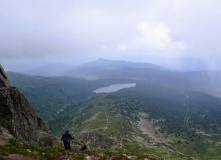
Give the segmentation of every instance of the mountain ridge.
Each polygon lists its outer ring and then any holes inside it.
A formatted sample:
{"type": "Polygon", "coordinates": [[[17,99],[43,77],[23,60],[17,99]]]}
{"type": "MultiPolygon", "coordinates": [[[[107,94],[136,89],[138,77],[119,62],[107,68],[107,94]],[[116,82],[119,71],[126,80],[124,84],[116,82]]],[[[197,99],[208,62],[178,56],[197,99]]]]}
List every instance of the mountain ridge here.
{"type": "Polygon", "coordinates": [[[108,66],[124,67],[137,68],[149,68],[161,70],[169,70],[167,69],[166,69],[160,66],[150,63],[133,62],[126,61],[122,60],[109,60],[101,58],[99,59],[98,59],[94,61],[82,64],[83,65],[78,65],[78,67],[91,67],[108,66]]]}
{"type": "Polygon", "coordinates": [[[85,73],[80,70],[81,74],[101,75],[98,80],[86,80],[82,78],[60,77],[50,77],[26,76],[13,73],[8,74],[12,84],[18,85],[25,94],[30,97],[37,110],[46,115],[48,125],[56,135],[60,135],[63,130],[69,128],[77,139],[84,139],[90,149],[115,150],[120,149],[132,152],[134,151],[142,154],[151,153],[156,153],[161,156],[170,159],[188,158],[193,157],[196,159],[211,159],[212,155],[214,159],[220,156],[219,151],[220,151],[219,144],[221,141],[220,129],[221,99],[212,95],[206,88],[212,86],[216,89],[213,85],[219,81],[219,72],[215,73],[213,84],[210,81],[210,74],[206,71],[181,73],[173,72],[167,72],[151,69],[140,69],[124,67],[115,67],[113,68],[105,67],[98,68],[91,71],[87,69],[85,73]],[[110,93],[102,93],[96,94],[92,92],[95,89],[113,84],[122,84],[125,83],[137,83],[136,87],[124,89],[110,93]],[[165,138],[162,141],[159,137],[165,138]],[[172,158],[168,156],[173,154],[172,158]]]}
{"type": "Polygon", "coordinates": [[[46,65],[24,72],[26,74],[52,77],[59,76],[64,76],[68,75],[68,73],[75,69],[76,70],[81,68],[94,67],[105,67],[109,66],[120,67],[141,68],[152,68],[152,69],[168,71],[169,70],[160,66],[149,63],[130,62],[126,61],[118,60],[111,60],[101,59],[101,58],[94,61],[89,62],[78,65],[70,65],[58,63],[56,64],[50,64],[46,65]]]}

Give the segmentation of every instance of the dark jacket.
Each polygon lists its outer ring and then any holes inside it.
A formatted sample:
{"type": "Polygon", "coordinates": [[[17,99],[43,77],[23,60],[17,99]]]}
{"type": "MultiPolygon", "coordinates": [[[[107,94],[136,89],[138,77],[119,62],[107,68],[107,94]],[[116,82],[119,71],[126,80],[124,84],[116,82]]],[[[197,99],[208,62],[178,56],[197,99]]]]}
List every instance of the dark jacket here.
{"type": "Polygon", "coordinates": [[[66,141],[68,141],[71,142],[69,141],[75,138],[73,137],[68,133],[67,133],[63,134],[63,136],[61,138],[61,140],[66,141]]]}

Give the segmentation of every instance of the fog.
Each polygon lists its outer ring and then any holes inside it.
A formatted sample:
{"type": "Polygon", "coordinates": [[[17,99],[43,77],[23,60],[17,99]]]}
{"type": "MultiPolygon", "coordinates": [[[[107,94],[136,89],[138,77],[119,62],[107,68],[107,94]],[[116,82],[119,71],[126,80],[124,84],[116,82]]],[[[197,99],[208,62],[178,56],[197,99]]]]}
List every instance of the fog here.
{"type": "Polygon", "coordinates": [[[45,1],[41,0],[36,1],[24,0],[0,0],[0,62],[6,70],[18,71],[22,71],[37,67],[42,65],[56,63],[63,63],[71,65],[75,65],[101,58],[116,60],[123,60],[135,62],[142,62],[151,63],[174,69],[208,69],[212,70],[221,69],[221,44],[221,21],[219,21],[221,14],[220,6],[221,2],[217,0],[197,0],[193,1],[189,0],[131,0],[125,1],[109,0],[105,1],[97,0],[93,1],[87,0],[75,0],[59,1],[49,0],[45,1]]]}

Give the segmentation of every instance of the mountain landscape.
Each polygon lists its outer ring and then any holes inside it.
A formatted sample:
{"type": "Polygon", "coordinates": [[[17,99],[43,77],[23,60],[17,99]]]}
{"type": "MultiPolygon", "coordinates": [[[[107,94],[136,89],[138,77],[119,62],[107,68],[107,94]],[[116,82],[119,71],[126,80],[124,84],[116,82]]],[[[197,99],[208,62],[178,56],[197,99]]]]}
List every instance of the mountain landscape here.
{"type": "MultiPolygon", "coordinates": [[[[29,102],[23,94],[17,88],[12,86],[5,73],[1,65],[0,66],[0,130],[0,159],[5,160],[32,160],[36,159],[43,160],[49,160],[80,159],[121,159],[127,159],[132,157],[138,159],[143,159],[148,157],[156,159],[160,159],[152,154],[152,156],[148,155],[143,156],[137,154],[132,156],[121,152],[115,153],[104,151],[97,151],[89,150],[85,152],[80,152],[75,148],[72,152],[64,150],[61,144],[59,144],[59,138],[52,135],[45,124],[37,114],[29,102]]],[[[75,142],[74,144],[79,144],[79,142],[75,142]]],[[[46,112],[49,114],[51,112],[46,112]]]]}
{"type": "MultiPolygon", "coordinates": [[[[77,75],[75,74],[83,75],[82,71],[88,72],[86,71],[90,68],[100,69],[98,70],[102,71],[103,68],[109,70],[122,67],[125,68],[148,68],[160,70],[170,70],[150,63],[137,63],[125,61],[118,60],[118,61],[103,59],[100,58],[100,59],[90,62],[79,65],[75,65],[57,64],[51,64],[42,66],[31,70],[25,71],[24,72],[25,74],[43,76],[49,77],[62,76],[67,76],[65,75],[74,76],[79,76],[77,75]]],[[[88,71],[91,72],[92,70],[88,71]]]]}
{"type": "Polygon", "coordinates": [[[122,61],[112,61],[99,59],[97,64],[92,62],[69,69],[61,73],[47,76],[24,74],[12,72],[6,72],[11,83],[15,86],[25,95],[39,115],[47,125],[50,131],[56,136],[61,136],[67,127],[78,141],[82,139],[87,143],[89,150],[100,150],[114,152],[128,152],[132,155],[150,155],[167,159],[220,159],[221,129],[221,110],[220,85],[221,71],[193,71],[189,72],[173,71],[152,65],[148,64],[140,64],[122,61]],[[106,89],[115,84],[121,85],[126,84],[136,84],[130,88],[118,89],[114,92],[110,92],[106,89]],[[97,89],[104,90],[99,93],[93,92],[97,89]]]}
{"type": "Polygon", "coordinates": [[[41,143],[39,130],[40,131],[42,131],[48,134],[49,134],[49,131],[47,127],[44,122],[40,119],[28,101],[20,91],[16,88],[11,85],[1,65],[0,68],[0,74],[1,72],[0,79],[1,83],[0,98],[1,101],[0,106],[1,106],[0,111],[1,115],[0,120],[0,125],[9,131],[9,133],[15,136],[15,135],[26,141],[30,142],[32,144],[37,144],[41,143]]]}
{"type": "Polygon", "coordinates": [[[22,0],[16,1],[0,0],[0,155],[0,160],[221,160],[221,44],[221,23],[219,19],[221,15],[221,1],[215,0],[194,1],[190,0],[127,0],[121,1],[103,0],[69,0],[63,1],[45,0],[32,1],[22,0]]]}

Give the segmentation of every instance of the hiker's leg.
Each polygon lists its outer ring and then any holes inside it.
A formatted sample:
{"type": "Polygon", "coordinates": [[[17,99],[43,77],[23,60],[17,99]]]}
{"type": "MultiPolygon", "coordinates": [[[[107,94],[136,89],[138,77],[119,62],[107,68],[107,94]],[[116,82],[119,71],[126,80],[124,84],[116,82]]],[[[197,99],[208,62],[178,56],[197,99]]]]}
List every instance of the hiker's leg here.
{"type": "Polygon", "coordinates": [[[67,147],[68,150],[70,150],[70,142],[68,142],[67,147]]]}
{"type": "Polygon", "coordinates": [[[67,142],[64,141],[64,145],[66,151],[67,149],[67,142]]]}

